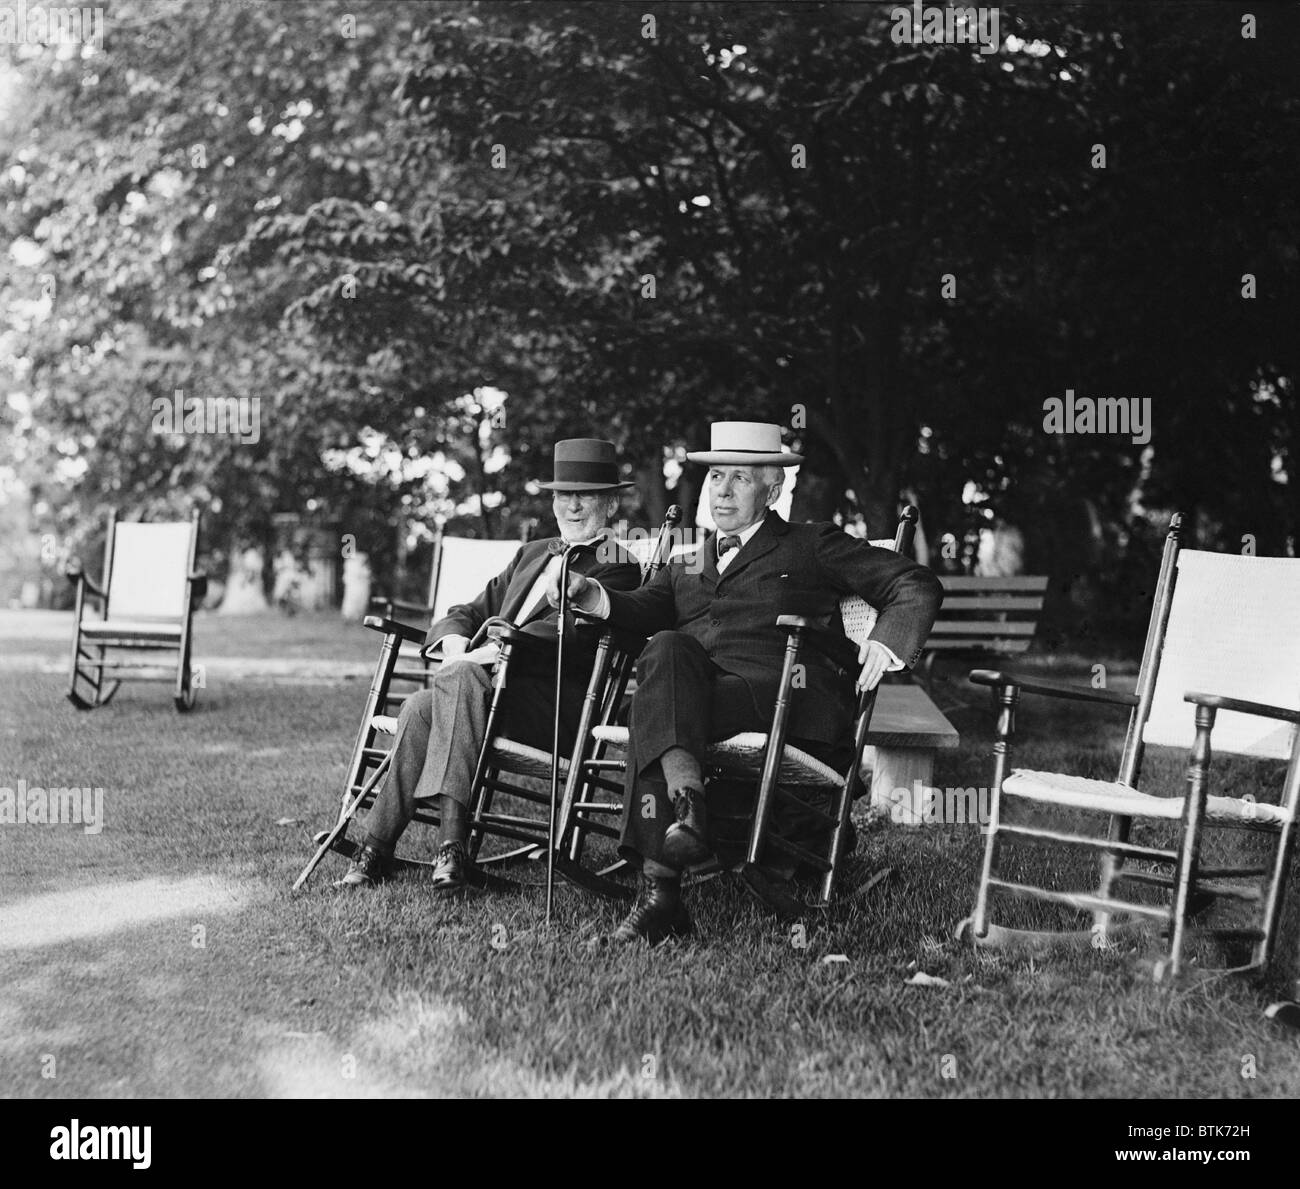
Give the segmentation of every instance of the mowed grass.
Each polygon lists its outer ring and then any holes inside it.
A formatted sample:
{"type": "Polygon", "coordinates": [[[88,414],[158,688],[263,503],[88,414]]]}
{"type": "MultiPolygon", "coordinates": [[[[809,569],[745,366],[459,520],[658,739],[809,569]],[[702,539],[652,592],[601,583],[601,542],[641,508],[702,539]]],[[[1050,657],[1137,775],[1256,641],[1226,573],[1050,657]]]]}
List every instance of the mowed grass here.
{"type": "MultiPolygon", "coordinates": [[[[703,1095],[1279,1097],[1300,1095],[1300,1041],[1260,1015],[1273,990],[1289,990],[1295,973],[1295,895],[1273,988],[1238,978],[1191,978],[1174,990],[1152,985],[1143,952],[1130,947],[1034,959],[974,952],[952,939],[952,926],[970,911],[983,836],[974,825],[865,831],[834,908],[799,929],[765,918],[724,878],[689,891],[698,936],[657,949],[609,950],[599,942],[622,910],[560,884],[553,926],[544,927],[541,890],[441,900],[420,873],[407,873],[373,893],[331,888],[344,863],[331,855],[302,894],[288,888],[310,852],[310,834],[332,820],[364,691],[356,682],[296,686],[236,680],[204,691],[195,714],[175,715],[164,686],[126,687],[108,709],[80,715],[64,699],[57,675],[8,673],[0,691],[0,784],[104,786],[106,827],[95,837],[70,826],[0,826],[0,954],[7,992],[0,1002],[0,1092],[12,1096],[703,1095]],[[948,986],[909,985],[917,971],[947,980],[948,986]]],[[[1113,775],[1124,720],[1071,707],[1053,714],[1031,702],[1021,715],[1021,764],[1113,775]]],[[[954,714],[964,747],[940,757],[937,785],[987,785],[990,719],[982,702],[954,714]]],[[[274,650],[273,631],[247,651],[274,650]]],[[[410,845],[428,849],[417,826],[410,845]]]]}

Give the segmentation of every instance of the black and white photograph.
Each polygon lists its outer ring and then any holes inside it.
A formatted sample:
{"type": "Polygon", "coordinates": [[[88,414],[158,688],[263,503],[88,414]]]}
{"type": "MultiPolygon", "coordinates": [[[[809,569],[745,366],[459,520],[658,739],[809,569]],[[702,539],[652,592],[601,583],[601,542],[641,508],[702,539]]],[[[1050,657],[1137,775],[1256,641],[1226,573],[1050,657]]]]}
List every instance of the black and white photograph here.
{"type": "MultiPolygon", "coordinates": [[[[179,1133],[256,1100],[255,1126],[299,1131],[305,1170],[370,1177],[388,1164],[381,1099],[872,1100],[872,1142],[996,1099],[1036,1110],[1014,1142],[1069,1164],[1048,1133],[1090,1119],[1078,1169],[1250,1162],[1287,1138],[1278,1108],[1300,1093],[1300,85],[1300,3],[1164,2],[964,4],[707,0],[108,0],[85,8],[9,0],[0,13],[0,1094],[31,1113],[20,1147],[30,1170],[198,1172],[179,1133]],[[301,1100],[373,1100],[308,1124],[301,1100]]],[[[249,1156],[214,1153],[213,1173],[249,1156]]]]}

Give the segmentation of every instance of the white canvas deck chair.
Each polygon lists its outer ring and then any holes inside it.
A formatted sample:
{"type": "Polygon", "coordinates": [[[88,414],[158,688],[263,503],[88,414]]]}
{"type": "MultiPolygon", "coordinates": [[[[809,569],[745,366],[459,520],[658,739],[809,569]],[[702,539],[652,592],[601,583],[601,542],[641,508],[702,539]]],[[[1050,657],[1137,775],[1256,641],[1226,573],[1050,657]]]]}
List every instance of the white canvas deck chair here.
{"type": "Polygon", "coordinates": [[[419,603],[382,595],[372,597],[370,610],[373,615],[389,619],[412,619],[419,625],[425,626],[440,619],[450,607],[474,598],[494,576],[502,572],[525,538],[510,540],[490,540],[444,536],[440,531],[435,539],[427,602],[419,603]]]}
{"type": "Polygon", "coordinates": [[[958,927],[980,945],[1106,943],[1109,928],[1155,920],[1168,935],[1168,952],[1155,968],[1156,979],[1178,976],[1190,918],[1217,906],[1244,910],[1249,919],[1230,928],[1196,928],[1197,934],[1251,946],[1250,959],[1233,970],[1263,971],[1272,955],[1295,830],[1300,771],[1296,724],[1300,722],[1300,560],[1179,550],[1181,518],[1175,514],[1168,534],[1135,694],[1079,686],[976,669],[970,680],[995,689],[999,707],[989,830],[973,918],[958,927]],[[1021,691],[1129,707],[1129,726],[1116,780],[1008,768],[1015,712],[1021,691]],[[1005,842],[1085,848],[1101,859],[1097,883],[1079,890],[1037,886],[1001,853],[1005,842]],[[1211,743],[1217,751],[1288,763],[1276,801],[1211,793],[1211,743]],[[990,901],[996,893],[1093,914],[1091,930],[1009,929],[990,922],[990,901]],[[1185,795],[1159,796],[1138,788],[1146,746],[1173,748],[1188,755],[1185,795]],[[1214,868],[1202,859],[1209,836],[1231,849],[1264,851],[1264,858],[1214,868]],[[1059,810],[1078,811],[1107,827],[1102,834],[1072,831],[1058,823],[1059,810]],[[1050,811],[1052,825],[1033,824],[1021,815],[1036,808],[1050,811]],[[1119,885],[1134,889],[1121,898],[1119,885]]]}
{"type": "MultiPolygon", "coordinates": [[[[862,785],[860,771],[877,691],[857,695],[851,762],[843,773],[786,741],[795,669],[804,646],[819,648],[848,673],[856,675],[858,646],[870,636],[878,613],[858,596],[850,595],[839,602],[843,631],[823,627],[803,616],[779,615],[776,624],[788,633],[781,685],[770,732],[744,732],[709,746],[705,756],[706,779],[758,781],[758,795],[752,815],[742,877],[766,885],[759,863],[769,845],[822,874],[818,908],[829,904],[850,832],[851,805],[862,785]],[[829,841],[823,854],[794,842],[769,829],[777,801],[785,802],[801,819],[822,828],[829,841]],[[829,795],[830,807],[824,811],[808,803],[816,795],[829,795]]],[[[579,787],[585,776],[624,767],[626,761],[608,758],[607,748],[628,746],[629,730],[626,726],[602,725],[592,731],[597,744],[585,761],[586,772],[575,773],[565,799],[566,808],[581,799],[579,787]]],[[[909,550],[919,513],[910,505],[902,512],[894,539],[872,540],[870,544],[900,552],[909,550]]]]}
{"type": "MultiPolygon", "coordinates": [[[[345,833],[349,820],[370,804],[387,770],[387,761],[401,705],[416,690],[427,688],[437,663],[418,656],[429,625],[443,616],[452,606],[475,599],[491,579],[505,570],[522,545],[520,539],[484,540],[439,535],[435,547],[428,603],[423,605],[383,596],[373,601],[385,614],[366,616],[364,626],[381,634],[382,641],[347,770],[338,818],[333,829],[316,835],[318,850],[293,886],[301,888],[329,849],[351,859],[358,847],[345,833]],[[401,665],[403,644],[409,645],[416,658],[401,665]],[[398,614],[421,622],[419,628],[395,618],[398,614]]],[[[414,820],[427,825],[438,825],[437,814],[418,808],[414,820]]],[[[428,865],[409,860],[396,860],[395,867],[428,865]]]]}
{"type": "Polygon", "coordinates": [[[166,681],[173,683],[173,702],[179,712],[191,710],[196,699],[191,662],[191,630],[194,605],[207,591],[207,576],[195,570],[201,513],[196,509],[188,522],[152,523],[118,521],[116,509],[109,514],[102,584],[98,584],[77,565],[65,572],[76,588],[70,682],[66,696],[78,709],[88,710],[108,704],[124,680],[166,681]],[[99,603],[99,618],[87,615],[87,599],[99,603]],[[150,653],[160,654],[149,659],[127,660],[121,654],[150,653]]]}

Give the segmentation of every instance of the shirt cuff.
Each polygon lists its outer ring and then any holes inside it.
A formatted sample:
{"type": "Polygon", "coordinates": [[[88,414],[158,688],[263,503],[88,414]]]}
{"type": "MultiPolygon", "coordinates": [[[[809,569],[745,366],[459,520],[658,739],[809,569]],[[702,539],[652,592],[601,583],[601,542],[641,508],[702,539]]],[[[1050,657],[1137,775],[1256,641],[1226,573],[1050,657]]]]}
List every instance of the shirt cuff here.
{"type": "Polygon", "coordinates": [[[905,668],[904,664],[890,648],[879,641],[871,641],[875,643],[887,653],[890,662],[886,669],[889,672],[901,670],[905,668]]]}
{"type": "Polygon", "coordinates": [[[448,633],[422,649],[421,654],[425,659],[435,659],[441,655],[444,641],[454,638],[464,640],[467,647],[470,642],[469,637],[455,633],[448,633]]]}
{"type": "Polygon", "coordinates": [[[589,580],[598,592],[598,599],[594,607],[590,609],[584,609],[572,603],[570,608],[573,612],[587,618],[604,620],[609,617],[611,609],[608,593],[602,585],[594,580],[589,580]]]}

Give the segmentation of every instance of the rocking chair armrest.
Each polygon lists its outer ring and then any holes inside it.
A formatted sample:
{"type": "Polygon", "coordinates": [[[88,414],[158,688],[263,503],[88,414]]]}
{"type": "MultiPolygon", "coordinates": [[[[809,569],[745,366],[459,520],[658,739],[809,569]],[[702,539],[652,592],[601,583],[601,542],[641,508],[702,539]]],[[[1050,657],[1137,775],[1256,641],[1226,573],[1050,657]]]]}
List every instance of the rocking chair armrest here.
{"type": "Polygon", "coordinates": [[[189,581],[193,587],[193,594],[195,598],[200,599],[204,598],[208,589],[208,576],[206,572],[202,571],[195,571],[188,576],[189,581]]]}
{"type": "Polygon", "coordinates": [[[1078,701],[1102,703],[1132,707],[1138,704],[1138,696],[1119,691],[1081,686],[1040,678],[1027,679],[1013,673],[999,670],[986,670],[979,669],[971,671],[968,678],[971,683],[995,688],[1010,687],[1026,692],[1078,701]]]}
{"type": "Polygon", "coordinates": [[[609,637],[612,649],[635,657],[640,655],[647,642],[647,637],[633,631],[613,627],[606,622],[595,621],[588,626],[601,628],[599,638],[609,637]]]}
{"type": "Polygon", "coordinates": [[[859,666],[857,648],[844,636],[831,630],[810,618],[802,615],[780,615],[775,622],[777,627],[785,630],[787,634],[799,633],[801,637],[818,650],[835,664],[848,671],[856,672],[859,666]]]}
{"type": "Polygon", "coordinates": [[[519,628],[501,625],[490,628],[489,636],[503,644],[510,644],[513,650],[531,652],[537,655],[554,653],[554,638],[548,639],[537,634],[526,632],[519,628]]]}
{"type": "Polygon", "coordinates": [[[64,569],[65,577],[74,585],[79,583],[83,584],[88,595],[102,600],[106,597],[104,592],[89,574],[84,571],[79,563],[72,563],[64,569]]]}
{"type": "Polygon", "coordinates": [[[423,644],[426,633],[401,622],[388,618],[367,615],[363,620],[363,626],[381,632],[386,635],[395,635],[405,642],[417,644],[423,644]]]}
{"type": "Polygon", "coordinates": [[[1185,701],[1217,710],[1227,710],[1300,724],[1300,711],[1292,710],[1267,704],[1218,695],[1193,691],[1189,691],[1184,694],[1185,701]]]}

